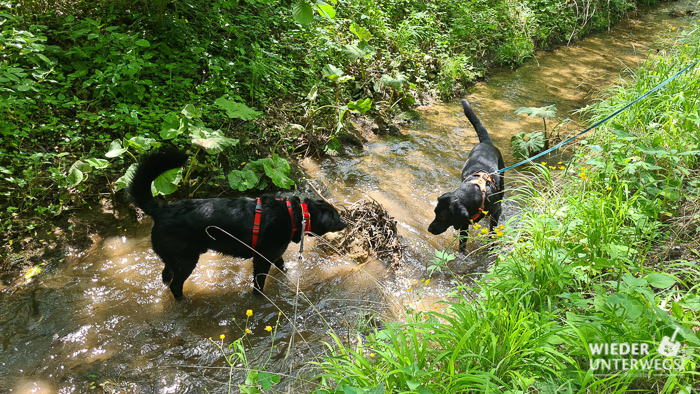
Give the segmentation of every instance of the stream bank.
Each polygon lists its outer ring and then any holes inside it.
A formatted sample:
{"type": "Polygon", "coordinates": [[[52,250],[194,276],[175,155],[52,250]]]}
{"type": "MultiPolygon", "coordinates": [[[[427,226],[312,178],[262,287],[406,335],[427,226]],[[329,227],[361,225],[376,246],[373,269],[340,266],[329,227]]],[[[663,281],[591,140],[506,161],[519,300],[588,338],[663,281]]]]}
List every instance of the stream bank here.
{"type": "MultiPolygon", "coordinates": [[[[25,288],[0,293],[3,350],[0,355],[2,390],[12,391],[24,389],[71,392],[80,392],[96,381],[115,387],[135,387],[145,392],[194,392],[208,386],[212,392],[226,392],[228,373],[221,355],[209,339],[223,336],[226,343],[245,336],[240,327],[250,328],[251,365],[264,365],[267,371],[301,371],[306,363],[320,353],[319,342],[327,340],[326,330],[333,330],[346,340],[357,324],[381,325],[380,319],[401,319],[404,308],[431,309],[453,288],[449,275],[436,275],[427,283],[424,268],[435,250],[441,250],[452,241],[451,236],[432,237],[424,230],[431,219],[432,205],[439,194],[456,186],[464,155],[475,142],[474,132],[455,103],[427,109],[425,118],[399,136],[379,138],[351,155],[318,161],[309,159],[303,164],[324,195],[340,204],[348,204],[368,194],[379,202],[399,221],[400,235],[409,246],[404,271],[394,273],[374,261],[358,271],[354,261],[324,252],[311,243],[301,262],[296,262],[297,249],[291,246],[284,258],[291,263],[289,277],[273,271],[268,301],[260,302],[250,298],[250,263],[209,254],[203,256],[194,275],[186,285],[187,301],[175,304],[159,281],[160,263],[148,246],[148,220],[121,234],[102,238],[92,249],[70,251],[67,265],[48,270],[25,288]],[[294,298],[297,283],[309,300],[294,298]],[[264,328],[277,327],[274,341],[264,328]],[[273,357],[266,363],[266,349],[273,349],[273,357]],[[286,357],[286,349],[293,350],[291,358],[286,357]],[[245,316],[248,309],[253,311],[249,319],[245,316]]],[[[573,80],[573,91],[581,85],[572,77],[555,81],[556,90],[542,82],[548,79],[534,73],[547,71],[546,54],[525,73],[493,78],[468,95],[478,114],[505,152],[508,148],[507,124],[528,123],[512,114],[512,109],[528,104],[535,96],[527,93],[541,88],[542,103],[565,101],[545,94],[567,92],[562,83],[573,80]]],[[[484,271],[488,262],[479,251],[454,262],[455,271],[462,274],[484,271]]],[[[676,23],[664,17],[670,10],[662,8],[654,17],[659,18],[656,31],[666,31],[676,23]]],[[[655,31],[650,31],[645,51],[625,49],[623,53],[644,56],[655,41],[655,31]]],[[[610,62],[610,52],[591,48],[582,52],[599,52],[598,63],[610,62]]],[[[516,213],[514,206],[506,206],[503,224],[516,213]]],[[[615,80],[617,73],[605,68],[600,73],[615,80]]],[[[233,382],[243,382],[246,374],[236,371],[233,382]]],[[[639,49],[643,39],[628,32],[639,49]]],[[[610,40],[624,33],[614,30],[610,40]]],[[[571,68],[569,60],[560,72],[571,68]]],[[[655,23],[644,19],[644,27],[655,23]]],[[[603,43],[594,40],[596,49],[603,43]]]]}

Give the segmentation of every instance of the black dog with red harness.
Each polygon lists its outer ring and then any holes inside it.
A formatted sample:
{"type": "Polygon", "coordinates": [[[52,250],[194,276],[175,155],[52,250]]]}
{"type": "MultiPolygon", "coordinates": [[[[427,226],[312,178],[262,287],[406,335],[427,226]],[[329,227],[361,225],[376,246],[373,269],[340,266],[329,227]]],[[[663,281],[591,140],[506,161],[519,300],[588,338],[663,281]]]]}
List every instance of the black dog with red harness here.
{"type": "Polygon", "coordinates": [[[486,129],[474,113],[467,101],[463,99],[462,103],[465,114],[475,129],[479,138],[479,144],[472,149],[462,169],[462,182],[458,189],[453,192],[446,193],[439,197],[435,212],[435,218],[428,228],[429,232],[436,235],[444,232],[451,226],[460,231],[459,251],[464,252],[468,227],[476,223],[487,215],[489,219],[489,232],[498,225],[504,189],[504,176],[497,171],[504,168],[504,163],[499,149],[494,146],[486,129]]]}
{"type": "Polygon", "coordinates": [[[183,200],[161,205],[151,194],[151,184],[163,172],[185,165],[188,156],[182,152],[165,150],[146,154],[140,160],[128,189],[136,205],[155,220],[151,232],[152,248],[165,264],[162,274],[162,279],[177,300],[183,298],[183,284],[195,268],[200,255],[208,250],[239,258],[253,258],[254,288],[255,293],[262,293],[267,275],[272,264],[283,271],[284,263],[282,256],[290,242],[299,243],[304,235],[312,234],[317,235],[343,230],[346,226],[335,208],[325,201],[316,199],[305,199],[303,203],[298,197],[280,198],[265,196],[258,198],[220,198],[183,200]]]}

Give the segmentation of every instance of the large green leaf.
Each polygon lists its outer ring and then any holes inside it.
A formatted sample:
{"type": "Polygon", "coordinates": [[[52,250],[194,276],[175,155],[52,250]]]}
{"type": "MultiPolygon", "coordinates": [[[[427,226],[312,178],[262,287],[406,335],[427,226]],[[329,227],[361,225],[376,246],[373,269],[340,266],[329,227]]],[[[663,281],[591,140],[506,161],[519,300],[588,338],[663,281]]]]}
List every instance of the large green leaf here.
{"type": "Polygon", "coordinates": [[[532,117],[536,116],[544,119],[548,119],[552,118],[556,116],[556,106],[554,103],[553,105],[542,107],[521,107],[515,110],[515,114],[526,114],[532,117]]]}
{"type": "Polygon", "coordinates": [[[646,278],[649,284],[654,287],[662,289],[666,289],[672,286],[676,283],[676,279],[668,275],[660,273],[651,273],[646,278]]]}
{"type": "Polygon", "coordinates": [[[136,151],[140,153],[144,151],[149,150],[152,146],[156,145],[156,140],[154,139],[141,136],[136,136],[124,141],[125,145],[135,149],[136,151]]]}
{"type": "Polygon", "coordinates": [[[345,114],[348,110],[348,106],[341,106],[341,107],[337,109],[339,110],[339,114],[337,119],[337,123],[335,131],[335,133],[338,133],[343,127],[343,119],[345,114]]]}
{"type": "Polygon", "coordinates": [[[202,114],[201,109],[196,108],[195,106],[191,104],[187,104],[183,109],[181,112],[182,114],[191,119],[198,118],[200,118],[202,114]]]}
{"type": "Polygon", "coordinates": [[[334,19],[336,14],[334,8],[328,4],[321,0],[317,0],[316,5],[318,9],[320,14],[328,19],[334,19]]]}
{"type": "Polygon", "coordinates": [[[188,127],[188,118],[184,117],[180,117],[173,113],[169,113],[164,117],[163,122],[160,133],[161,138],[166,140],[174,138],[186,131],[188,127]]]}
{"type": "Polygon", "coordinates": [[[619,293],[614,293],[607,297],[607,302],[613,305],[621,305],[625,309],[627,314],[630,319],[635,319],[641,315],[644,309],[643,305],[635,298],[630,298],[627,294],[619,293]]]}
{"type": "Polygon", "coordinates": [[[340,143],[334,135],[323,147],[324,150],[327,151],[337,152],[340,148],[341,147],[340,143]]]}
{"type": "Polygon", "coordinates": [[[122,144],[120,140],[114,140],[110,145],[110,147],[108,151],[105,155],[106,157],[111,158],[117,157],[122,155],[123,153],[127,152],[127,149],[122,147],[122,144]]]}
{"type": "Polygon", "coordinates": [[[78,160],[69,168],[68,174],[66,179],[70,187],[74,187],[81,183],[84,180],[85,176],[84,174],[88,173],[93,169],[89,164],[82,161],[78,160]]]}
{"type": "Polygon", "coordinates": [[[541,151],[545,147],[544,134],[541,132],[535,132],[529,133],[521,132],[511,137],[511,144],[513,152],[516,157],[528,158],[533,153],[541,151]]]}
{"type": "Polygon", "coordinates": [[[281,188],[288,189],[294,185],[294,181],[287,176],[290,173],[291,169],[287,161],[275,154],[271,160],[263,162],[265,173],[272,181],[277,186],[281,188]]]}
{"type": "Polygon", "coordinates": [[[256,186],[259,180],[255,173],[249,169],[245,169],[241,171],[236,170],[232,171],[228,174],[228,179],[230,187],[239,191],[244,191],[252,189],[256,186]]]}
{"type": "Polygon", "coordinates": [[[318,94],[318,86],[316,85],[314,85],[310,91],[306,98],[307,100],[312,102],[317,98],[318,94]]]}
{"type": "Polygon", "coordinates": [[[382,75],[381,80],[382,83],[390,87],[395,90],[399,90],[403,88],[403,83],[406,81],[404,76],[400,74],[395,78],[391,76],[384,74],[386,75],[382,75]]]}
{"type": "Polygon", "coordinates": [[[358,59],[372,56],[376,54],[376,50],[365,41],[362,41],[356,44],[348,44],[343,47],[342,51],[349,59],[353,61],[358,59]]]}
{"type": "Polygon", "coordinates": [[[251,108],[242,103],[240,103],[221,97],[213,103],[220,108],[226,111],[227,116],[248,121],[253,119],[262,114],[262,112],[255,111],[254,108],[251,108]]]}
{"type": "Polygon", "coordinates": [[[276,384],[280,382],[280,377],[278,374],[274,374],[262,371],[259,371],[258,374],[259,383],[264,390],[271,390],[273,384],[276,384]]]}
{"type": "Polygon", "coordinates": [[[156,178],[152,185],[151,190],[154,196],[158,194],[167,195],[173,193],[176,189],[182,178],[182,168],[178,168],[167,171],[156,178]]]}
{"type": "Polygon", "coordinates": [[[353,23],[350,27],[350,31],[357,36],[359,40],[364,41],[369,41],[369,40],[372,36],[372,35],[369,30],[356,24],[357,23],[353,23]]]}
{"type": "Polygon", "coordinates": [[[78,169],[74,167],[71,167],[67,176],[66,180],[69,186],[71,187],[75,187],[82,182],[84,178],[84,174],[78,169]]]}
{"type": "Polygon", "coordinates": [[[340,77],[344,76],[344,72],[340,69],[330,64],[325,65],[322,70],[322,75],[336,82],[340,77]]]}
{"type": "Polygon", "coordinates": [[[104,159],[94,158],[89,158],[85,160],[91,167],[99,169],[108,167],[110,162],[104,159]]]}
{"type": "Polygon", "coordinates": [[[215,131],[202,126],[203,127],[198,127],[192,130],[191,139],[192,144],[211,151],[220,151],[227,147],[236,145],[239,141],[238,139],[229,138],[224,136],[219,130],[215,131]]]}
{"type": "Polygon", "coordinates": [[[306,1],[301,0],[293,5],[293,19],[298,23],[302,25],[306,25],[310,24],[313,20],[313,10],[311,5],[306,1]]]}
{"type": "Polygon", "coordinates": [[[359,112],[363,114],[367,112],[371,108],[372,104],[372,100],[369,98],[365,98],[367,99],[362,99],[355,101],[357,102],[350,101],[347,106],[351,111],[355,111],[359,112]]]}
{"type": "Polygon", "coordinates": [[[117,191],[126,188],[129,184],[135,172],[138,165],[138,163],[133,163],[127,170],[124,175],[115,181],[115,183],[117,187],[117,191]]]}

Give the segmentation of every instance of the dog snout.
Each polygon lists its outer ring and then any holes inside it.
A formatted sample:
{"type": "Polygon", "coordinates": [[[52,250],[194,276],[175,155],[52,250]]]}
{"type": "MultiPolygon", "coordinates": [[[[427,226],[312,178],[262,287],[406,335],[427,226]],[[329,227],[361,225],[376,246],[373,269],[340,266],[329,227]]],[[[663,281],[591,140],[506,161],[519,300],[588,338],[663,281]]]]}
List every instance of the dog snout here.
{"type": "Polygon", "coordinates": [[[428,230],[431,234],[437,235],[442,233],[446,231],[447,227],[441,228],[444,226],[441,226],[438,222],[434,221],[429,225],[428,230]]]}

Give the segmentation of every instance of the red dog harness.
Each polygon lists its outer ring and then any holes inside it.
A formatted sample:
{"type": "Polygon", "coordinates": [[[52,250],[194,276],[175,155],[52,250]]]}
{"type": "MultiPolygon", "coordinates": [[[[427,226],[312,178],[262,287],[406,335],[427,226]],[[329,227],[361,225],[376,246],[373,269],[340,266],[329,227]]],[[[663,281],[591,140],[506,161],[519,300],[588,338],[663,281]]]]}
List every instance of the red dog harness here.
{"type": "MultiPolygon", "coordinates": [[[[253,228],[252,243],[251,247],[255,250],[257,242],[260,228],[262,209],[261,199],[257,197],[256,205],[253,228]]],[[[306,223],[304,235],[311,232],[310,214],[309,214],[306,203],[301,203],[303,219],[306,223]]],[[[290,217],[292,225],[292,231],[290,239],[293,239],[295,234],[298,230],[295,222],[291,202],[286,200],[287,207],[290,217]]],[[[278,198],[275,200],[281,201],[285,199],[278,198]]]]}
{"type": "MultiPolygon", "coordinates": [[[[473,224],[477,222],[483,218],[487,214],[484,210],[486,197],[486,183],[491,182],[495,190],[498,191],[498,187],[492,177],[487,173],[483,171],[479,171],[470,175],[478,175],[478,178],[468,181],[472,184],[476,184],[480,189],[482,193],[482,201],[481,206],[476,214],[468,220],[473,224]]],[[[466,176],[462,181],[466,180],[466,176]]]]}

